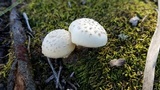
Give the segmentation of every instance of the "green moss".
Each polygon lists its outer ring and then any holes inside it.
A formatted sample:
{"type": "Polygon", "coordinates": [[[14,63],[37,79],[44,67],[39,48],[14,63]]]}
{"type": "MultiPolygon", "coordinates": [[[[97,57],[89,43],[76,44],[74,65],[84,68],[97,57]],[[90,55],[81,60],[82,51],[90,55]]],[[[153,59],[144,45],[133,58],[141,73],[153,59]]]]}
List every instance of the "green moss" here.
{"type": "MultiPolygon", "coordinates": [[[[80,86],[80,90],[104,90],[104,89],[108,90],[112,89],[118,90],[122,89],[137,90],[141,89],[142,85],[143,70],[145,65],[146,55],[150,41],[151,37],[152,36],[156,26],[156,18],[157,14],[155,10],[156,6],[152,3],[144,3],[143,0],[118,0],[120,1],[114,0],[87,0],[86,4],[82,5],[80,0],[37,0],[28,0],[28,5],[22,9],[29,15],[31,26],[35,33],[35,37],[32,41],[31,51],[32,61],[34,61],[33,66],[35,69],[35,73],[38,68],[43,71],[43,74],[47,74],[47,70],[43,69],[48,67],[43,64],[47,64],[42,60],[43,56],[41,53],[41,46],[42,38],[50,31],[54,29],[62,28],[67,29],[70,23],[77,18],[87,17],[92,18],[98,21],[102,25],[103,25],[106,30],[108,34],[108,42],[106,46],[96,49],[90,50],[84,53],[78,54],[78,61],[74,64],[66,64],[70,71],[75,71],[77,79],[80,86]],[[123,67],[113,68],[109,67],[108,62],[116,58],[126,58],[126,63],[123,67]],[[139,16],[141,19],[137,27],[132,27],[129,23],[129,19],[135,16],[135,15],[139,16]],[[127,40],[122,40],[118,38],[118,34],[123,34],[128,36],[127,40]],[[68,4],[69,1],[71,4],[71,8],[68,4]],[[144,21],[141,20],[146,17],[144,21]]],[[[160,88],[160,86],[157,81],[155,84],[155,88],[160,88]]],[[[47,77],[44,75],[43,80],[47,77]]]]}
{"type": "Polygon", "coordinates": [[[12,54],[13,50],[11,49],[8,51],[11,52],[6,55],[9,59],[8,60],[8,61],[3,67],[0,71],[0,78],[2,81],[3,79],[6,84],[8,82],[6,82],[9,72],[9,71],[11,67],[14,57],[13,52],[12,54]]]}

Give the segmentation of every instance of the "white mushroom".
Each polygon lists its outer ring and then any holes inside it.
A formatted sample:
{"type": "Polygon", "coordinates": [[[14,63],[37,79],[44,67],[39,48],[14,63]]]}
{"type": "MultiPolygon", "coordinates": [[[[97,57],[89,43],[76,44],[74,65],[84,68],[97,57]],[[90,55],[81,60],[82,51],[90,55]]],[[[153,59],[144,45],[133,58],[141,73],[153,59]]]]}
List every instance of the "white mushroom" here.
{"type": "Polygon", "coordinates": [[[69,31],[71,32],[71,39],[73,43],[79,46],[89,47],[93,48],[100,47],[106,45],[107,41],[107,34],[104,28],[96,21],[92,19],[86,18],[80,18],[82,19],[78,19],[72,22],[69,27],[69,31]]]}
{"type": "Polygon", "coordinates": [[[75,45],[71,42],[70,32],[67,31],[63,29],[57,29],[53,31],[51,31],[51,32],[47,34],[42,43],[42,52],[47,58],[49,64],[52,70],[54,77],[56,80],[55,79],[56,84],[56,88],[58,88],[58,87],[62,90],[62,87],[60,83],[59,82],[60,73],[62,69],[62,66],[60,66],[58,74],[56,72],[52,64],[51,63],[49,58],[63,58],[68,57],[69,54],[75,49],[75,45]]]}
{"type": "Polygon", "coordinates": [[[70,32],[67,31],[63,29],[59,29],[52,31],[48,34],[47,34],[42,43],[42,53],[46,56],[50,58],[61,58],[66,57],[74,50],[75,46],[71,41],[70,32]]]}

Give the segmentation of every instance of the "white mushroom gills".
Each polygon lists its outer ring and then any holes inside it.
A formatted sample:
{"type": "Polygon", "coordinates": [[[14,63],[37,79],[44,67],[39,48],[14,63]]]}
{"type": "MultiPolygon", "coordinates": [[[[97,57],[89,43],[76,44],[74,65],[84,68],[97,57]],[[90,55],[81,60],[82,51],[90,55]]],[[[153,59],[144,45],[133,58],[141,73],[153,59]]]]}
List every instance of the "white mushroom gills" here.
{"type": "Polygon", "coordinates": [[[71,39],[73,43],[79,46],[89,47],[93,48],[100,47],[106,45],[108,39],[107,38],[107,34],[104,28],[96,21],[92,19],[88,18],[82,18],[78,19],[72,22],[69,27],[69,31],[71,32],[71,39]]]}
{"type": "Polygon", "coordinates": [[[68,57],[69,54],[75,49],[75,45],[71,42],[70,32],[67,31],[63,29],[58,29],[54,30],[47,34],[42,43],[42,53],[46,56],[50,58],[63,58],[68,57]]]}

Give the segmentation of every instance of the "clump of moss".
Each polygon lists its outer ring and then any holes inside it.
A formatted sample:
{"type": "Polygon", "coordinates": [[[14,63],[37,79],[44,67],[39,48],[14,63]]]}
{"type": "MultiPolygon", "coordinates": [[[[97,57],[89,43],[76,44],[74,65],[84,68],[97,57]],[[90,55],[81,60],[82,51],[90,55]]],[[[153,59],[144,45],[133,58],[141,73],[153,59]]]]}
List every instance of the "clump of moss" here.
{"type": "MultiPolygon", "coordinates": [[[[120,1],[114,0],[86,0],[86,4],[82,4],[80,1],[74,0],[57,0],[59,1],[53,0],[28,0],[28,5],[23,9],[29,16],[32,28],[35,33],[35,37],[32,41],[31,49],[31,53],[33,64],[33,68],[35,68],[35,74],[37,69],[43,70],[43,76],[44,74],[43,80],[47,71],[43,68],[48,68],[48,66],[44,65],[43,56],[41,53],[41,43],[44,36],[50,31],[54,29],[62,28],[67,29],[70,23],[77,18],[87,17],[88,18],[92,18],[99,22],[103,25],[107,32],[109,40],[106,46],[101,48],[90,50],[84,53],[78,54],[78,61],[74,64],[66,64],[70,71],[74,71],[76,75],[78,81],[80,85],[80,90],[87,90],[92,89],[90,90],[119,89],[133,89],[137,90],[142,88],[142,80],[146,57],[147,52],[150,40],[152,36],[156,26],[156,18],[157,14],[155,10],[156,6],[150,2],[146,3],[141,0],[118,0],[120,1]],[[126,64],[122,67],[115,68],[113,67],[109,67],[108,62],[116,58],[126,58],[126,64]],[[129,23],[129,19],[137,15],[141,19],[137,27],[132,27],[129,23]],[[121,40],[118,36],[119,34],[123,34],[128,36],[126,40],[121,40]]],[[[159,87],[159,85],[155,84],[155,87],[159,87]]]]}

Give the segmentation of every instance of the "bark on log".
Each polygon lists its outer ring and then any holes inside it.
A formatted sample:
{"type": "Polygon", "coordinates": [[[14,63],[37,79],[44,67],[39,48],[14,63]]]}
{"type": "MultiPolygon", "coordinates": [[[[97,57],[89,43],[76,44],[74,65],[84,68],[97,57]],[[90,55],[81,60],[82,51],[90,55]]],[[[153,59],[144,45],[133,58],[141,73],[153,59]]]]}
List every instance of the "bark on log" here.
{"type": "Polygon", "coordinates": [[[31,69],[31,67],[29,61],[27,49],[25,45],[26,39],[27,39],[26,36],[24,29],[22,26],[22,23],[21,23],[19,15],[16,8],[17,7],[13,8],[10,14],[10,29],[12,33],[13,42],[14,54],[14,59],[8,79],[7,90],[35,90],[35,84],[32,78],[31,69]]]}

